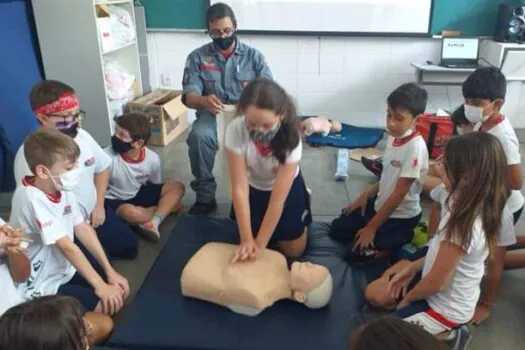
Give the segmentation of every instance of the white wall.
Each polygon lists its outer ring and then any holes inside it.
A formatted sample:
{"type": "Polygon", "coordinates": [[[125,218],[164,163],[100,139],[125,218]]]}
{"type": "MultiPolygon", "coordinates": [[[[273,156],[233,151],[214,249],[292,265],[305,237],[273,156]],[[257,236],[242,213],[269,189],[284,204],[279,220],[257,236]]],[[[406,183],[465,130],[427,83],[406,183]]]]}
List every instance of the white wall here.
{"type": "MultiPolygon", "coordinates": [[[[296,97],[301,112],[305,115],[321,114],[359,126],[384,127],[386,98],[393,89],[402,83],[414,81],[415,77],[411,62],[439,61],[441,44],[440,39],[413,38],[317,37],[293,36],[243,36],[239,39],[257,48],[265,55],[276,80],[285,87],[289,93],[296,97]]],[[[167,86],[180,89],[187,54],[210,40],[205,33],[153,32],[148,34],[148,46],[150,63],[152,87],[167,86]]],[[[429,96],[428,111],[432,112],[439,108],[451,110],[462,103],[461,87],[457,86],[426,86],[429,96]]],[[[525,101],[525,94],[520,100],[525,101]]]]}

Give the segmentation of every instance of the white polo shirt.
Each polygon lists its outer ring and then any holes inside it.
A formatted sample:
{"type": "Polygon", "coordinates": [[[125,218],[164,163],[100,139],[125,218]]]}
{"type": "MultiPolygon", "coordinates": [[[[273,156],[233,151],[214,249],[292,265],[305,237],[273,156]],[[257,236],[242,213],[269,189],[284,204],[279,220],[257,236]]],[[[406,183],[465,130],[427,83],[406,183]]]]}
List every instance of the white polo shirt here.
{"type": "MultiPolygon", "coordinates": [[[[500,142],[507,158],[507,164],[512,165],[521,164],[521,158],[518,138],[512,125],[508,119],[502,115],[496,119],[496,124],[489,130],[487,132],[495,136],[500,142]]],[[[508,202],[509,208],[513,213],[517,211],[523,207],[525,203],[525,199],[520,190],[512,190],[511,195],[508,202]]],[[[481,130],[482,123],[480,122],[475,125],[474,130],[477,131],[481,130]]]]}
{"type": "Polygon", "coordinates": [[[136,160],[130,159],[123,155],[114,152],[111,146],[104,149],[110,160],[110,178],[108,188],[106,194],[106,198],[110,199],[127,200],[134,198],[142,186],[149,182],[156,184],[161,184],[162,182],[160,157],[153,151],[146,147],[142,148],[139,158],[136,160]]]}
{"type": "MultiPolygon", "coordinates": [[[[4,260],[0,259],[0,284],[1,288],[0,307],[0,316],[5,313],[8,309],[24,301],[21,296],[17,290],[9,269],[9,267],[4,260]]],[[[0,217],[0,226],[4,225],[5,221],[0,217]]],[[[0,255],[2,255],[4,249],[0,249],[0,255]]]]}
{"type": "MultiPolygon", "coordinates": [[[[74,191],[81,213],[85,220],[89,218],[95,207],[97,198],[97,194],[93,176],[102,172],[109,167],[110,159],[102,149],[86,130],[79,129],[77,135],[74,139],[80,149],[80,156],[78,161],[79,171],[78,173],[80,177],[77,188],[74,191]]],[[[14,165],[15,179],[19,187],[24,177],[33,175],[27,163],[24,153],[24,146],[22,145],[19,149],[16,155],[14,165]]]]}
{"type": "MultiPolygon", "coordinates": [[[[458,264],[449,281],[445,290],[440,291],[433,295],[427,298],[430,307],[451,321],[460,324],[466,323],[470,321],[474,313],[480,294],[480,283],[484,274],[484,263],[489,253],[489,251],[482,227],[482,221],[479,216],[475,221],[473,226],[471,242],[467,247],[463,247],[465,254],[458,264]]],[[[443,216],[440,222],[438,231],[434,237],[429,243],[429,248],[425,258],[422,274],[424,277],[429,272],[437,256],[441,243],[445,238],[444,228],[450,216],[450,212],[447,211],[443,216]]]]}
{"type": "MultiPolygon", "coordinates": [[[[279,164],[279,162],[273,154],[261,151],[250,138],[244,116],[233,120],[227,127],[225,139],[225,147],[232,152],[243,156],[246,162],[248,177],[248,181],[249,185],[256,189],[263,191],[272,191],[279,164]]],[[[302,143],[300,140],[298,145],[288,153],[285,163],[290,164],[299,163],[302,156],[302,143]]],[[[299,167],[298,167],[295,177],[299,174],[299,167]]]]}
{"type": "MultiPolygon", "coordinates": [[[[513,221],[513,214],[509,206],[509,201],[507,201],[503,211],[501,228],[498,240],[498,246],[503,247],[507,247],[513,245],[517,242],[515,232],[513,221]]],[[[430,192],[430,196],[434,202],[440,203],[441,209],[441,218],[447,213],[447,211],[445,203],[448,196],[448,192],[445,187],[444,184],[440,184],[430,192]]]]}
{"type": "Polygon", "coordinates": [[[10,223],[13,227],[23,228],[26,235],[33,240],[28,247],[28,257],[31,262],[31,274],[28,281],[19,285],[18,290],[27,300],[42,296],[55,294],[60,286],[66,283],[74,276],[76,269],[65,257],[55,244],[60,239],[67,237],[73,241],[74,237],[74,227],[84,221],[76,203],[75,195],[70,192],[60,192],[55,195],[48,195],[33,185],[34,179],[26,176],[22,181],[22,185],[17,187],[13,196],[10,223]]]}
{"type": "Polygon", "coordinates": [[[392,218],[411,218],[421,214],[420,198],[420,194],[422,190],[422,185],[425,180],[429,165],[428,162],[428,149],[422,136],[410,130],[407,134],[400,138],[388,137],[386,147],[383,158],[383,170],[380,178],[378,195],[375,204],[375,210],[378,211],[395,189],[397,182],[401,178],[409,178],[415,180],[409,189],[408,193],[391,215],[392,218]]]}

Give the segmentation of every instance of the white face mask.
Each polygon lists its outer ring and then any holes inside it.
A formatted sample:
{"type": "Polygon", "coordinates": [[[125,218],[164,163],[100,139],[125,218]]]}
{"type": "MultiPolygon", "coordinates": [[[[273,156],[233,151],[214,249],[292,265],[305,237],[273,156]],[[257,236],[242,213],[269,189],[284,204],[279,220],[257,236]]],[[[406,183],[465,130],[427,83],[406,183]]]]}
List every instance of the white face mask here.
{"type": "Polygon", "coordinates": [[[465,116],[468,121],[473,124],[477,124],[479,122],[484,122],[490,118],[490,116],[487,116],[483,114],[484,109],[481,107],[474,106],[466,104],[464,104],[464,110],[465,116]]]}
{"type": "MultiPolygon", "coordinates": [[[[81,168],[77,167],[69,171],[58,176],[51,175],[51,179],[57,191],[64,191],[69,192],[75,190],[79,182],[80,173],[80,169],[81,168]],[[58,177],[59,178],[58,182],[54,179],[58,177]]],[[[48,174],[51,174],[50,170],[48,174]]]]}

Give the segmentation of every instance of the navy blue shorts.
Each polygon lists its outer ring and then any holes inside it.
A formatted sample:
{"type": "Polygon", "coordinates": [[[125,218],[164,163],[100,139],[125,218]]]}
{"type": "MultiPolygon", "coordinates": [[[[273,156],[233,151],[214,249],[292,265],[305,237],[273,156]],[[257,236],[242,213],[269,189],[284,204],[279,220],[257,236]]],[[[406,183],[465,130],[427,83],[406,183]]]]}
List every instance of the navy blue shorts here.
{"type": "MultiPolygon", "coordinates": [[[[289,193],[286,199],[281,217],[273,234],[271,240],[273,244],[280,241],[291,241],[300,237],[308,226],[312,223],[312,218],[309,195],[303,178],[300,171],[294,180],[289,193]]],[[[258,190],[250,186],[249,193],[249,199],[252,231],[255,236],[259,230],[270,201],[271,191],[264,191],[258,190]]],[[[229,215],[232,220],[236,220],[233,204],[229,215]]]]}
{"type": "MultiPolygon", "coordinates": [[[[73,297],[79,301],[86,311],[94,311],[99,301],[99,299],[93,288],[85,278],[77,271],[71,280],[58,288],[57,294],[73,297]]],[[[81,249],[90,263],[97,273],[105,280],[107,279],[104,269],[100,265],[92,255],[82,246],[81,249]]]]}
{"type": "MultiPolygon", "coordinates": [[[[329,234],[331,238],[348,245],[349,251],[347,258],[352,261],[355,258],[359,258],[359,253],[355,253],[351,252],[354,244],[356,235],[358,231],[365,227],[376,213],[374,208],[375,196],[368,200],[364,216],[361,215],[361,208],[347,215],[342,215],[332,222],[329,234]]],[[[390,218],[377,230],[374,241],[375,249],[379,251],[395,251],[413,239],[413,230],[420,221],[421,214],[411,218],[390,218]]]]}
{"type": "Polygon", "coordinates": [[[103,224],[95,229],[100,242],[109,258],[132,259],[137,258],[138,250],[138,239],[136,234],[127,223],[118,218],[111,206],[107,203],[107,199],[105,205],[106,218],[103,224]]]}
{"type": "Polygon", "coordinates": [[[145,208],[156,207],[160,200],[162,192],[163,184],[156,184],[148,183],[143,185],[134,197],[128,200],[106,199],[105,202],[116,212],[119,207],[124,204],[130,204],[141,207],[145,208]]]}

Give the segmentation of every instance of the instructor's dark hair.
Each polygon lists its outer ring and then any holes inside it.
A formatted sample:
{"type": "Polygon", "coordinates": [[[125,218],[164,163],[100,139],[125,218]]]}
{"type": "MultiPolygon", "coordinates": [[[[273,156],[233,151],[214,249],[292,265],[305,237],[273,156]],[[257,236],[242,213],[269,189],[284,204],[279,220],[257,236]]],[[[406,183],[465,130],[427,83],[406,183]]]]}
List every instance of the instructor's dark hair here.
{"type": "Polygon", "coordinates": [[[424,330],[420,327],[393,316],[386,316],[371,321],[364,325],[356,331],[355,331],[350,340],[348,350],[375,350],[379,349],[386,350],[450,350],[449,346],[438,340],[432,335],[424,330]]]}
{"type": "Polygon", "coordinates": [[[0,319],[0,350],[85,350],[87,345],[87,330],[83,318],[84,310],[78,301],[70,297],[54,295],[42,297],[17,305],[5,312],[0,319]]]}
{"type": "Polygon", "coordinates": [[[273,154],[281,164],[285,163],[287,155],[299,144],[300,138],[300,121],[297,115],[296,108],[291,98],[281,86],[272,80],[264,78],[259,78],[250,82],[244,89],[238,104],[238,114],[244,114],[243,112],[247,107],[252,106],[262,109],[269,110],[282,117],[281,125],[277,133],[270,143],[270,147],[273,154]]]}
{"type": "Polygon", "coordinates": [[[208,8],[206,14],[206,25],[209,29],[209,24],[216,21],[226,17],[230,18],[236,30],[237,27],[237,23],[234,12],[231,7],[226,4],[222,3],[216,3],[208,8]]]}

